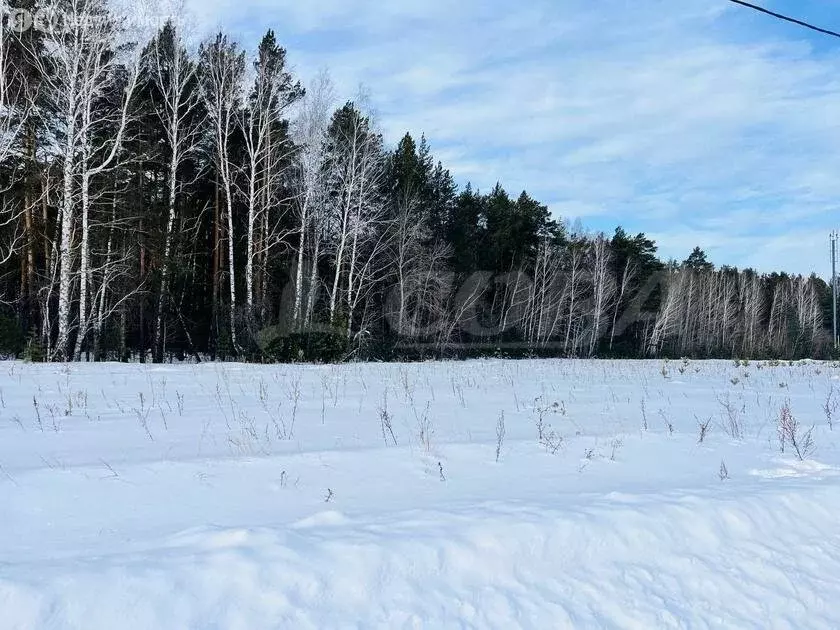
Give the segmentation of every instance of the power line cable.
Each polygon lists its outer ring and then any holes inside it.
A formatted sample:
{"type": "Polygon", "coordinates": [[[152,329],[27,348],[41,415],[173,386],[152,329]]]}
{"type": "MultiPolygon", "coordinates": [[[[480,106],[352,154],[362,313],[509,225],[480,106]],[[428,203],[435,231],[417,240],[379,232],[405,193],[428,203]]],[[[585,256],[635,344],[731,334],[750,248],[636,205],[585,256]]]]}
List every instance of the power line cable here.
{"type": "Polygon", "coordinates": [[[840,39],[840,33],[819,27],[801,20],[784,15],[750,3],[742,0],[728,0],[731,2],[757,11],[787,22],[795,24],[820,33],[835,37],[840,39]]]}

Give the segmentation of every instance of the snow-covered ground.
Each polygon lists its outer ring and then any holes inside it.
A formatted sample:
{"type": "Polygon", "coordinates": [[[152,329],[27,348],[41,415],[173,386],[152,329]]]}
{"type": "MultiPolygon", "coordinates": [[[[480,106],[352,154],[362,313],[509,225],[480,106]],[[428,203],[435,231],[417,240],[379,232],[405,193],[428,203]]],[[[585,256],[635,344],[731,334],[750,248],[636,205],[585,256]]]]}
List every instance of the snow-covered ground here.
{"type": "Polygon", "coordinates": [[[0,364],[0,629],[13,629],[512,628],[840,628],[840,367],[825,363],[633,362],[551,360],[333,366],[0,364]],[[798,420],[801,462],[789,440],[782,454],[777,426],[783,406],[798,420]],[[812,449],[806,448],[805,434],[814,424],[812,449]],[[833,432],[825,408],[838,419],[833,432]],[[699,424],[709,425],[702,444],[699,424]]]}

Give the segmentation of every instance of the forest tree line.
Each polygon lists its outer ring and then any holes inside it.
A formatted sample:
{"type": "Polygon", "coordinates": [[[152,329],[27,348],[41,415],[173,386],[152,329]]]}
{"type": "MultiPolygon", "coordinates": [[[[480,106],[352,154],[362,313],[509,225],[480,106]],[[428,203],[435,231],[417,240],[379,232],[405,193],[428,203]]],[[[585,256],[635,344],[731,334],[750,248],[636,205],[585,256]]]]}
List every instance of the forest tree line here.
{"type": "MultiPolygon", "coordinates": [[[[555,356],[823,357],[831,354],[831,288],[819,278],[712,266],[698,247],[683,262],[659,260],[655,243],[643,234],[589,233],[560,219],[526,192],[511,197],[500,185],[483,193],[468,185],[461,190],[425,140],[406,134],[394,148],[387,145],[363,97],[339,103],[326,72],[305,85],[289,71],[285,50],[269,30],[253,52],[221,32],[192,48],[184,31],[172,20],[141,38],[101,0],[54,0],[45,4],[61,17],[54,28],[18,28],[4,18],[0,59],[0,353],[38,360],[164,360],[175,357],[257,360],[401,359],[492,354],[555,356]]],[[[34,12],[46,3],[23,0],[12,5],[34,12]]]]}

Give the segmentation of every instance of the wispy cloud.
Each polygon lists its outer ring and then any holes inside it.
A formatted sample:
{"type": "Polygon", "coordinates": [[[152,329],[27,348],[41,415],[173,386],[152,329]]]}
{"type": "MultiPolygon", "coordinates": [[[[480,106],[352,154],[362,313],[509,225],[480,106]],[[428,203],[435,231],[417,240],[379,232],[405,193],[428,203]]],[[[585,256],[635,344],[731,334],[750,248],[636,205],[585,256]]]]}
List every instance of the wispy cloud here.
{"type": "MultiPolygon", "coordinates": [[[[322,0],[308,3],[286,0],[192,0],[205,28],[221,23],[253,44],[264,28],[274,28],[300,74],[306,77],[328,64],[342,94],[351,97],[359,83],[367,84],[388,140],[395,141],[406,131],[427,134],[435,150],[458,178],[486,189],[499,180],[514,193],[526,188],[568,220],[580,216],[590,227],[608,230],[618,224],[655,235],[665,255],[684,258],[695,244],[708,249],[716,263],[805,272],[826,272],[825,234],[834,224],[833,206],[840,193],[837,171],[840,142],[840,58],[804,31],[778,26],[722,0],[642,0],[632,3],[616,0],[531,0],[515,5],[497,0],[378,2],[370,0],[322,0]]],[[[766,3],[769,7],[802,13],[810,8],[826,19],[815,0],[766,3]]]]}

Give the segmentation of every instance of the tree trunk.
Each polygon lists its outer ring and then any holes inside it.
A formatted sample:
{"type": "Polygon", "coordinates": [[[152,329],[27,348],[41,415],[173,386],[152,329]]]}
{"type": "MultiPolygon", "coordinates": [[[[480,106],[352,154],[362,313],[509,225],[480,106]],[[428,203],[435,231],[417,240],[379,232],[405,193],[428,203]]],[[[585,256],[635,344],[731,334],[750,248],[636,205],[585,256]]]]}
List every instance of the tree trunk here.
{"type": "Polygon", "coordinates": [[[253,288],[254,280],[253,275],[254,263],[254,238],[256,218],[256,166],[252,159],[249,182],[248,207],[247,225],[245,279],[246,281],[246,305],[249,319],[252,312],[254,291],[253,288]]]}
{"type": "Polygon", "coordinates": [[[301,315],[302,303],[303,272],[306,228],[307,226],[308,193],[305,193],[304,199],[301,207],[301,211],[299,235],[299,244],[296,265],[295,291],[293,315],[292,321],[295,328],[299,327],[301,315]]]}
{"type": "MultiPolygon", "coordinates": [[[[73,200],[72,196],[73,190],[75,116],[68,116],[67,127],[67,137],[64,150],[63,179],[61,217],[61,231],[59,251],[59,289],[58,312],[58,331],[56,345],[57,359],[65,361],[69,358],[69,339],[72,272],[71,268],[72,260],[73,200]]],[[[75,108],[75,101],[73,100],[70,107],[75,108]]]]}
{"type": "Polygon", "coordinates": [[[320,254],[321,240],[317,233],[314,236],[314,248],[313,257],[310,269],[309,288],[308,286],[306,309],[304,323],[308,327],[311,323],[314,312],[314,308],[318,283],[318,269],[320,254]]]}
{"type": "Polygon", "coordinates": [[[219,330],[218,323],[220,284],[219,282],[221,265],[220,262],[221,248],[220,241],[220,192],[219,175],[217,169],[214,182],[214,209],[213,232],[213,256],[212,279],[212,320],[216,335],[214,347],[213,358],[216,359],[216,350],[218,347],[219,330]]]}
{"type": "MultiPolygon", "coordinates": [[[[178,156],[177,151],[177,129],[171,133],[175,134],[176,141],[169,167],[168,180],[168,217],[165,238],[159,293],[157,303],[154,339],[154,358],[156,362],[163,362],[163,343],[162,334],[165,304],[168,300],[168,284],[174,225],[176,216],[176,196],[178,156]]],[[[177,121],[173,124],[177,127],[177,121]]]]}

